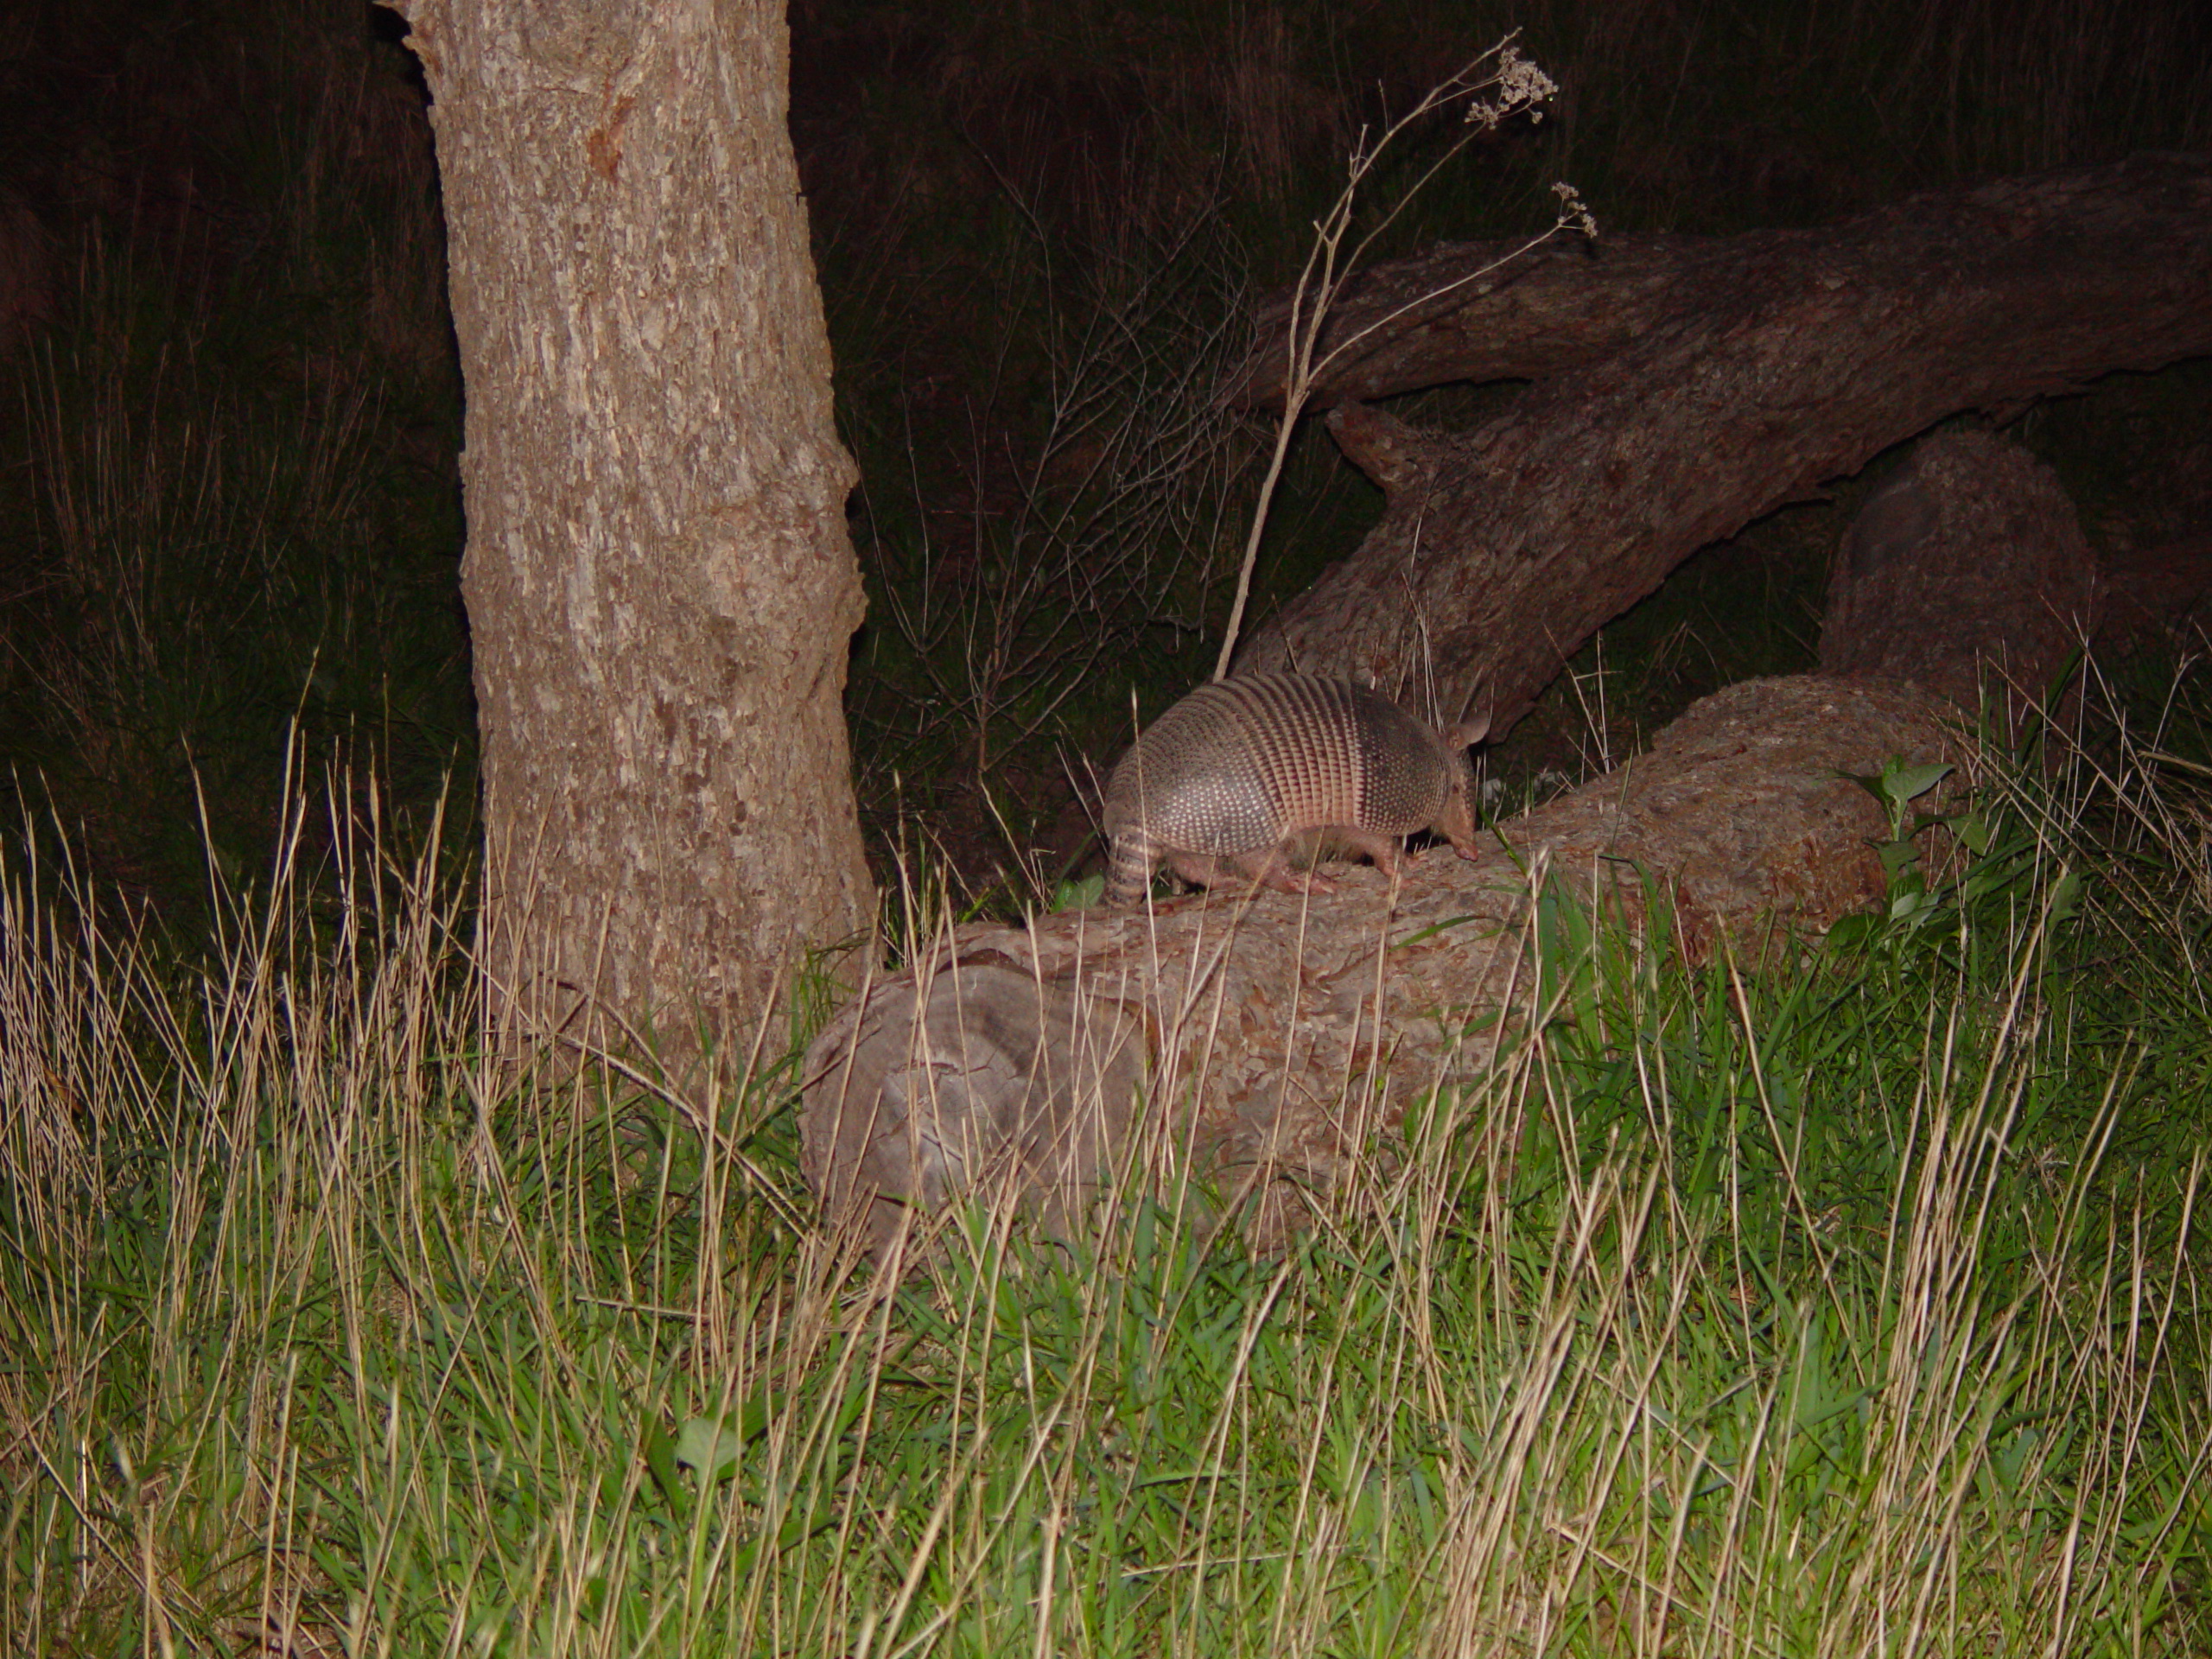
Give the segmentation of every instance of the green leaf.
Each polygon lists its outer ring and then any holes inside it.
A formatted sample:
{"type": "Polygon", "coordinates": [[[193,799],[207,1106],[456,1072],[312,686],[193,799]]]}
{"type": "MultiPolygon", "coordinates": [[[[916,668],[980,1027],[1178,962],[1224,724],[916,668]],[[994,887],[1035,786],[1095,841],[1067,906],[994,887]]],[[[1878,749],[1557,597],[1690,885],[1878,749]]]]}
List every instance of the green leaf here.
{"type": "Polygon", "coordinates": [[[1878,802],[1887,805],[1889,798],[1885,787],[1885,779],[1881,775],[1856,773],[1838,770],[1836,776],[1856,784],[1878,802]]]}
{"type": "Polygon", "coordinates": [[[2068,870],[2051,887],[2048,912],[2049,925],[2056,927],[2072,919],[2079,910],[2084,890],[2083,880],[2077,872],[2068,870]]]}
{"type": "Polygon", "coordinates": [[[1826,938],[1832,949],[1847,950],[1866,944],[1879,935],[1880,919],[1871,913],[1853,913],[1840,918],[1829,929],[1826,938]]]}
{"type": "Polygon", "coordinates": [[[1885,763],[1881,777],[1882,793],[1899,809],[1932,789],[1955,768],[1948,763],[1927,763],[1909,766],[1897,759],[1893,758],[1885,763]]]}
{"type": "Polygon", "coordinates": [[[742,1434],[716,1420],[696,1417],[686,1421],[678,1432],[673,1446],[676,1463],[696,1471],[703,1478],[720,1480],[734,1471],[745,1443],[742,1434]]]}
{"type": "Polygon", "coordinates": [[[658,1421],[647,1421],[642,1438],[642,1452],[648,1469],[666,1502],[680,1514],[688,1512],[690,1498],[677,1473],[677,1443],[658,1421]]]}
{"type": "Polygon", "coordinates": [[[1051,908],[1053,913],[1092,907],[1101,900],[1105,885],[1105,875],[1103,871],[1079,879],[1064,880],[1056,886],[1051,908]]]}
{"type": "Polygon", "coordinates": [[[1910,841],[1896,841],[1879,844],[1876,849],[1890,884],[1896,886],[1904,881],[1919,860],[1919,850],[1910,841]]]}

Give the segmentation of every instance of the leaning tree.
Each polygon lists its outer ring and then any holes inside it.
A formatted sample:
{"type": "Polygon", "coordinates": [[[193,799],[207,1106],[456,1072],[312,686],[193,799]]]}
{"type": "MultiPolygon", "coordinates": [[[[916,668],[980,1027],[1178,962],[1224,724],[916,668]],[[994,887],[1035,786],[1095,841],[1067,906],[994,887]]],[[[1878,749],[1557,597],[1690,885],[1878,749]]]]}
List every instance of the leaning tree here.
{"type": "MultiPolygon", "coordinates": [[[[2167,154],[1912,197],[1831,226],[1718,237],[1636,233],[1542,245],[1457,244],[1373,270],[1344,294],[1319,344],[1332,364],[1310,392],[1346,454],[1385,491],[1386,514],[1362,546],[1274,616],[1239,653],[1243,671],[1287,665],[1391,682],[1414,661],[1453,698],[1478,696],[1506,730],[1599,626],[1652,591],[1682,559],[1781,505],[1814,498],[1888,448],[1962,411],[2002,420],[2119,369],[2147,369],[2212,350],[2212,158],[2167,154]],[[1412,427],[1364,401],[1452,381],[1529,380],[1497,416],[1463,432],[1412,427]]],[[[1290,305],[1277,300],[1261,317],[1261,341],[1231,397],[1264,403],[1281,380],[1290,305]]]]}

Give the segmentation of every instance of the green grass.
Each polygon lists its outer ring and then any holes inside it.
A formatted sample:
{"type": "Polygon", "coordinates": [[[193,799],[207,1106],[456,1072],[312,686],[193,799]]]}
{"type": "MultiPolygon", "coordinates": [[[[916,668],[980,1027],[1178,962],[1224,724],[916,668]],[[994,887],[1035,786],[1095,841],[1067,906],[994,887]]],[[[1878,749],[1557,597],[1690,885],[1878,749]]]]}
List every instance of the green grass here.
{"type": "Polygon", "coordinates": [[[887,1285],[816,1230],[795,1175],[787,1068],[723,1071],[689,1097],[723,1133],[702,1143],[662,1094],[491,1049],[466,954],[467,898],[430,855],[397,864],[355,821],[334,887],[303,855],[302,813],[199,969],[158,964],[64,880],[10,867],[0,965],[0,1646],[27,1655],[237,1652],[257,1630],[353,1654],[2184,1653],[2203,1649],[2212,1426],[2200,1275],[2208,1071],[2201,787],[2145,755],[2171,728],[1987,792],[1993,851],[1889,923],[1693,970],[1550,899],[1532,917],[1536,1014],[1477,1087],[1436,1096],[1286,1255],[1265,1260],[1133,1197],[1094,1239],[1061,1248],[987,1207],[950,1216],[925,1272],[887,1285]]]}

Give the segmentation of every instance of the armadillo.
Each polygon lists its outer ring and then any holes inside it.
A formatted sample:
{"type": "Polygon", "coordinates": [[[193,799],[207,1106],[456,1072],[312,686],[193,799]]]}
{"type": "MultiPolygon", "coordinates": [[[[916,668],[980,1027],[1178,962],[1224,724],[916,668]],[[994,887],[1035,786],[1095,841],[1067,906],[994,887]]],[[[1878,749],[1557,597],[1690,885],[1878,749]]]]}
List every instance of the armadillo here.
{"type": "Polygon", "coordinates": [[[1426,828],[1445,836],[1462,858],[1476,858],[1472,772],[1465,752],[1489,728],[1486,717],[1440,732],[1373,690],[1341,681],[1300,675],[1263,674],[1205,684],[1160,715],[1116,765],[1105,793],[1102,823],[1110,848],[1106,901],[1123,906],[1141,899],[1162,859],[1187,881],[1209,887],[1233,875],[1285,891],[1329,893],[1334,886],[1316,874],[1300,877],[1293,864],[1332,853],[1365,855],[1387,874],[1396,874],[1402,836],[1426,828]]]}

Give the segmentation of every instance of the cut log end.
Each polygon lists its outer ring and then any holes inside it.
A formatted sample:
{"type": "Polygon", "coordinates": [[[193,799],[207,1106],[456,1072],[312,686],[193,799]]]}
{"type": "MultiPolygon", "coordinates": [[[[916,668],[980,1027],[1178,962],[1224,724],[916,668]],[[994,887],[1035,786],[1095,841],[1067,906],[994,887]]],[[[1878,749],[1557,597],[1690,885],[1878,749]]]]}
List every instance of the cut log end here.
{"type": "Polygon", "coordinates": [[[1130,1101],[1144,1071],[1137,1030],[1113,1007],[1007,966],[954,961],[880,986],[849,1007],[810,1046],[801,1107],[802,1171],[834,1224],[855,1226],[880,1260],[909,1224],[966,1198],[1009,1197],[1056,1232],[1067,1232],[1112,1172],[1112,1150],[1126,1140],[1130,1101]]]}

